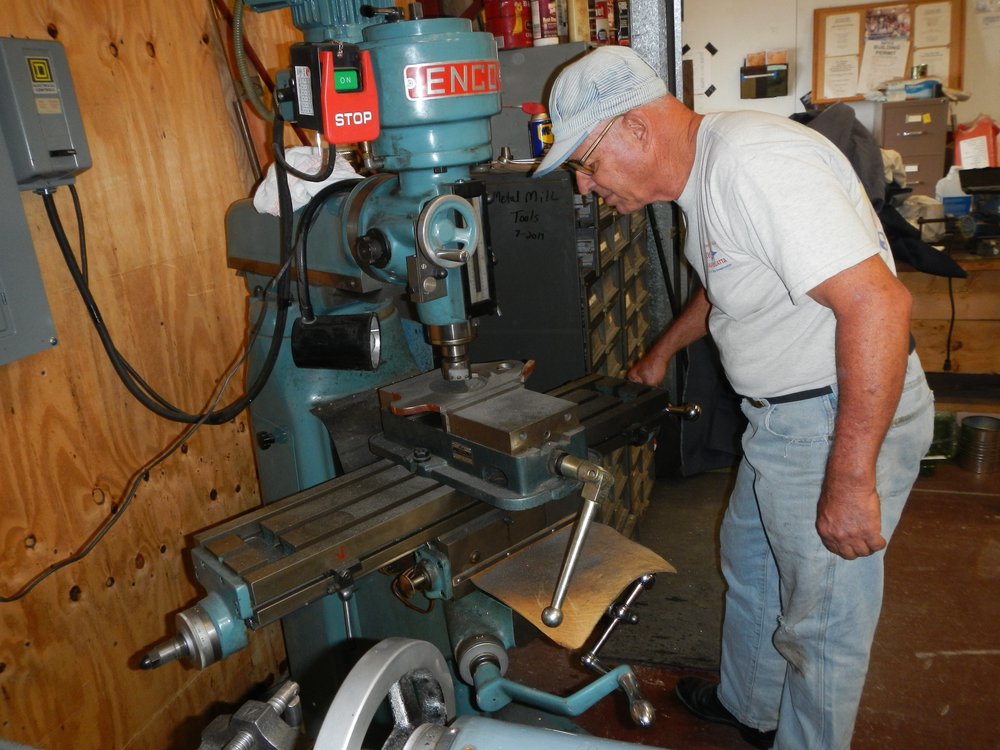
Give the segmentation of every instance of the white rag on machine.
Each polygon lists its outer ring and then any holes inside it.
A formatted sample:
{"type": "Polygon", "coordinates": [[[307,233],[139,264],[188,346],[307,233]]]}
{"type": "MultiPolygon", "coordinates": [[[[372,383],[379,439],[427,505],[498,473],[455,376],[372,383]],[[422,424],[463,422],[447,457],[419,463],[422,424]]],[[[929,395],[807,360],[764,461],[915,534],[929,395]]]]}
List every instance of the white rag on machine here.
{"type": "MultiPolygon", "coordinates": [[[[288,173],[288,181],[293,210],[297,210],[307,204],[312,197],[326,186],[339,180],[361,178],[350,163],[333,149],[329,152],[335,159],[333,173],[323,182],[306,181],[288,173]]],[[[267,173],[255,192],[253,199],[253,205],[258,212],[279,216],[278,192],[274,166],[273,162],[268,168],[267,173]]],[[[301,146],[287,149],[285,156],[285,162],[298,171],[308,174],[319,172],[323,164],[323,152],[315,147],[301,146]]]]}

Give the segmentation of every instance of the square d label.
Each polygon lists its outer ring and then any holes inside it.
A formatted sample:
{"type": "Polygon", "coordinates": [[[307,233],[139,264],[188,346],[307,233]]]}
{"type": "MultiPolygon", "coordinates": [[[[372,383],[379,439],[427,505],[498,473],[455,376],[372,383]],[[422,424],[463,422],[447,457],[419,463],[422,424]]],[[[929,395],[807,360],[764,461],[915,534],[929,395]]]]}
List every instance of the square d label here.
{"type": "Polygon", "coordinates": [[[30,57],[26,58],[33,83],[52,83],[53,81],[49,58],[30,57]]]}

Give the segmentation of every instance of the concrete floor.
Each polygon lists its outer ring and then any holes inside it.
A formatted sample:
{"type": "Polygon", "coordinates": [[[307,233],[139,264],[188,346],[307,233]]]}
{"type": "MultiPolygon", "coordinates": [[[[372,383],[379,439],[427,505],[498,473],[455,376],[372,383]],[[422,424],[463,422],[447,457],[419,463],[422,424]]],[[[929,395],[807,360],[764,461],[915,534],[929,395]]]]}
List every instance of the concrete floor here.
{"type": "MultiPolygon", "coordinates": [[[[852,747],[856,750],[919,748],[996,749],[1000,743],[994,717],[1000,705],[1000,473],[976,475],[948,461],[937,465],[934,476],[919,478],[886,557],[886,595],[852,747]]],[[[748,748],[735,729],[703,723],[689,716],[673,696],[674,685],[683,674],[717,675],[723,585],[717,562],[717,530],[731,477],[724,471],[681,480],[659,480],[637,538],[671,561],[679,571],[676,576],[661,576],[652,590],[644,594],[640,624],[620,629],[603,654],[613,664],[619,659],[631,661],[659,715],[655,728],[647,731],[630,726],[622,694],[611,694],[577,722],[595,736],[678,750],[748,748]]],[[[577,664],[579,654],[568,653],[540,638],[514,650],[509,678],[564,695],[591,679],[577,664]]]]}

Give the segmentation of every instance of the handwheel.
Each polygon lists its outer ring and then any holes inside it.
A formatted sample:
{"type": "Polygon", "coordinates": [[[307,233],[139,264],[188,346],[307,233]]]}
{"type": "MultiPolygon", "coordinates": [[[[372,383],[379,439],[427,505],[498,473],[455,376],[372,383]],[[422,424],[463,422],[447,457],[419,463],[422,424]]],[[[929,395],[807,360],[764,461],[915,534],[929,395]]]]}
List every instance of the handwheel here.
{"type": "Polygon", "coordinates": [[[429,261],[440,268],[456,268],[467,262],[475,253],[480,240],[480,225],[476,210],[470,202],[458,195],[444,194],[431,199],[422,210],[416,224],[416,237],[418,246],[429,261]],[[462,225],[458,223],[457,219],[461,219],[462,225]]]}
{"type": "Polygon", "coordinates": [[[383,640],[365,654],[347,676],[327,712],[313,750],[361,750],[363,741],[374,715],[387,696],[395,723],[389,737],[382,746],[382,750],[400,750],[417,727],[426,724],[444,725],[455,717],[456,709],[452,678],[441,652],[428,642],[396,637],[383,640]]]}

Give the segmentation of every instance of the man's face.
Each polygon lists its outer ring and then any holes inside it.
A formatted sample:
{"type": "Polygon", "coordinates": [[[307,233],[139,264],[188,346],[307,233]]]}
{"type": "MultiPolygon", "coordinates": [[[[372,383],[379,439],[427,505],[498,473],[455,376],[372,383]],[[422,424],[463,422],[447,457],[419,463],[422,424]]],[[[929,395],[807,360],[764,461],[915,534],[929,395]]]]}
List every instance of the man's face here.
{"type": "Polygon", "coordinates": [[[594,191],[610,206],[622,214],[638,210],[651,201],[642,196],[643,182],[641,173],[637,173],[627,151],[627,131],[623,116],[618,116],[596,129],[573,154],[567,165],[574,172],[579,191],[583,194],[594,191]]]}

